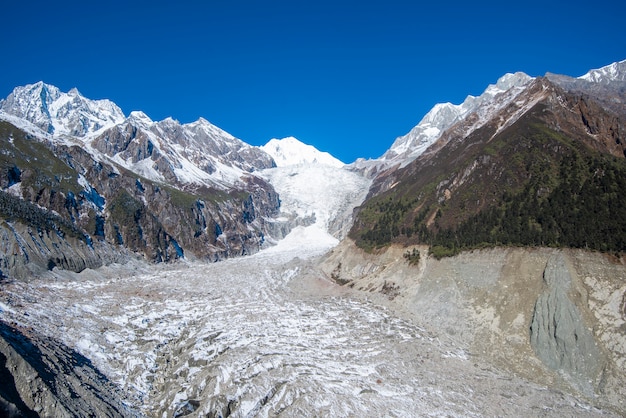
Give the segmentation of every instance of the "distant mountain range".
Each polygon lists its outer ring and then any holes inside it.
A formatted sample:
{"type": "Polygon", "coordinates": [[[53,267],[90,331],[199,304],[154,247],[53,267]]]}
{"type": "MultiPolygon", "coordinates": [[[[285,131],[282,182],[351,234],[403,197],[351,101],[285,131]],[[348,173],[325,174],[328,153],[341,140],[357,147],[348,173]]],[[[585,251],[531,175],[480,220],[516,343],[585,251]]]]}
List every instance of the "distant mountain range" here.
{"type": "MultiPolygon", "coordinates": [[[[252,147],[203,119],[184,125],[170,118],[156,122],[138,110],[127,116],[110,100],[87,100],[75,88],[66,93],[43,82],[16,88],[0,105],[0,211],[4,248],[12,248],[0,262],[3,274],[30,274],[32,270],[60,267],[78,270],[138,254],[157,261],[195,257],[214,260],[256,252],[265,244],[282,238],[294,226],[306,221],[281,216],[281,200],[272,183],[277,177],[258,174],[273,167],[312,164],[359,173],[373,180],[368,198],[358,210],[351,236],[365,248],[396,242],[423,242],[451,247],[451,240],[458,240],[458,248],[486,243],[590,246],[589,241],[571,240],[565,231],[553,226],[565,221],[558,216],[546,217],[545,209],[565,187],[564,164],[576,158],[579,187],[591,187],[591,181],[605,181],[621,174],[624,157],[625,60],[576,78],[550,74],[536,79],[522,73],[506,74],[477,97],[469,96],[461,105],[438,104],[407,134],[398,138],[378,160],[360,160],[348,165],[293,138],[273,139],[262,147],[252,147]],[[516,215],[515,231],[533,238],[521,239],[503,231],[502,223],[525,195],[536,212],[516,215]],[[458,239],[459,230],[489,226],[489,232],[467,242],[458,239]],[[488,225],[476,218],[487,214],[498,222],[488,225]]],[[[603,198],[596,196],[601,186],[596,184],[588,197],[611,207],[608,218],[620,218],[612,209],[622,195],[603,198]]],[[[597,239],[620,225],[595,225],[597,239]]],[[[576,216],[587,215],[579,210],[589,202],[567,202],[576,216]]],[[[624,249],[618,238],[600,249],[624,249]]],[[[341,200],[341,213],[346,213],[345,200],[341,200]]],[[[605,187],[622,187],[613,181],[605,187]]],[[[568,190],[578,197],[582,190],[568,190]]],[[[312,197],[307,189],[303,202],[312,197]]],[[[302,214],[304,205],[294,204],[302,214]]]]}
{"type": "MultiPolygon", "coordinates": [[[[134,111],[127,118],[115,104],[107,100],[89,100],[74,89],[65,94],[53,86],[41,82],[17,88],[5,99],[0,101],[0,215],[3,219],[1,239],[10,250],[0,260],[2,275],[27,276],[41,270],[57,267],[79,270],[126,259],[133,254],[143,254],[148,260],[165,261],[181,257],[217,260],[257,252],[265,243],[280,239],[302,221],[282,216],[279,197],[272,185],[255,173],[277,166],[271,155],[236,138],[203,119],[184,125],[170,118],[157,122],[152,121],[142,112],[134,111]]],[[[273,142],[273,150],[279,155],[289,155],[302,161],[315,161],[317,157],[337,166],[337,160],[293,139],[273,142]]]]}

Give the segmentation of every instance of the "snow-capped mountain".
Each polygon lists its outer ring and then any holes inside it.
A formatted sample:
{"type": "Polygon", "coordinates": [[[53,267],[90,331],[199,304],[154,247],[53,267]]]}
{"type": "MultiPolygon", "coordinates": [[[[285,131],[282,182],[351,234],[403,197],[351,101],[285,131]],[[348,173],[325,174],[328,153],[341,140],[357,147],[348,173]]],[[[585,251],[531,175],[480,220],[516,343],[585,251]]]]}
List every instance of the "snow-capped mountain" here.
{"type": "MultiPolygon", "coordinates": [[[[350,222],[353,207],[363,200],[370,181],[341,168],[344,164],[335,158],[293,138],[271,141],[269,146],[287,170],[267,174],[277,168],[274,159],[260,147],[253,147],[203,119],[184,124],[170,118],[155,122],[142,111],[133,111],[127,117],[109,100],[89,100],[74,89],[67,93],[41,82],[15,89],[8,98],[0,102],[0,122],[3,134],[0,157],[0,173],[0,189],[16,199],[4,204],[16,213],[32,213],[32,205],[57,215],[41,215],[41,219],[52,216],[42,228],[40,223],[28,226],[46,230],[55,239],[62,240],[54,247],[75,246],[78,255],[66,257],[69,249],[47,252],[28,251],[16,256],[15,265],[45,266],[49,258],[57,265],[76,270],[123,258],[125,249],[144,254],[147,259],[160,261],[188,257],[216,260],[253,253],[285,237],[297,225],[310,225],[333,241],[344,235],[350,222]],[[62,224],[87,242],[102,243],[104,250],[84,251],[84,244],[70,244],[50,232],[62,224]],[[343,193],[335,193],[331,185],[342,184],[343,193]],[[42,167],[33,167],[43,158],[47,161],[42,167]]],[[[25,230],[11,236],[28,235],[25,230]]]]}
{"type": "Polygon", "coordinates": [[[366,195],[372,181],[347,168],[345,164],[328,153],[319,151],[315,147],[305,144],[292,136],[281,139],[273,139],[260,148],[273,157],[278,167],[261,171],[259,174],[275,187],[281,198],[281,211],[282,215],[306,224],[311,224],[311,228],[330,234],[335,238],[344,238],[351,224],[353,208],[362,202],[366,195]]]}
{"type": "Polygon", "coordinates": [[[559,74],[547,73],[546,78],[566,90],[578,92],[587,95],[592,96],[601,102],[605,107],[610,109],[619,114],[626,111],[626,59],[600,68],[591,70],[587,73],[577,78],[559,74]]]}
{"type": "Polygon", "coordinates": [[[327,152],[318,151],[314,146],[305,144],[293,137],[287,137],[282,139],[272,139],[266,144],[260,147],[263,151],[272,156],[275,161],[277,166],[281,167],[309,163],[314,163],[336,167],[341,167],[345,164],[327,152]]]}
{"type": "Polygon", "coordinates": [[[0,101],[0,111],[26,120],[34,124],[45,132],[56,136],[67,135],[82,137],[86,135],[123,122],[125,117],[121,109],[114,103],[107,99],[97,100],[86,99],[75,87],[66,93],[61,92],[57,87],[39,82],[34,84],[18,87],[5,99],[0,101]]]}
{"type": "Polygon", "coordinates": [[[90,141],[90,146],[110,158],[118,164],[149,179],[177,183],[183,186],[203,185],[221,188],[225,190],[233,186],[249,173],[259,169],[269,168],[275,165],[271,157],[262,151],[245,143],[202,118],[188,124],[182,124],[170,118],[155,122],[142,112],[133,111],[125,121],[101,132],[90,141]]]}
{"type": "Polygon", "coordinates": [[[577,78],[579,79],[596,83],[605,84],[617,81],[626,82],[626,60],[616,62],[600,68],[592,70],[577,78]]]}
{"type": "Polygon", "coordinates": [[[54,142],[78,145],[86,149],[98,160],[111,161],[146,178],[158,181],[165,181],[185,187],[209,186],[226,190],[232,187],[250,172],[274,166],[272,158],[260,149],[249,145],[201,118],[189,124],[181,124],[170,117],[160,122],[153,121],[142,111],[134,111],[126,118],[121,109],[109,100],[91,100],[84,97],[75,88],[66,94],[54,86],[40,82],[17,88],[4,100],[0,101],[0,118],[17,124],[29,132],[54,142]]]}
{"type": "MultiPolygon", "coordinates": [[[[462,135],[466,136],[489,121],[503,109],[516,100],[518,95],[527,89],[534,78],[522,72],[504,74],[495,84],[489,85],[481,95],[476,97],[469,95],[462,104],[442,103],[436,104],[410,132],[397,138],[391,146],[379,159],[369,161],[359,160],[353,166],[365,172],[376,173],[397,165],[405,166],[425,152],[431,145],[441,138],[444,132],[463,120],[462,132],[456,132],[456,136],[462,135]]],[[[611,88],[617,84],[622,85],[626,84],[626,59],[589,72],[577,78],[547,73],[546,78],[567,89],[584,92],[598,97],[610,107],[623,108],[626,99],[620,89],[611,88]]],[[[513,116],[509,124],[516,120],[513,116]]],[[[521,108],[518,116],[524,112],[521,108]]]]}
{"type": "Polygon", "coordinates": [[[492,115],[512,101],[533,78],[521,72],[513,73],[509,73],[501,77],[496,84],[489,85],[479,97],[469,95],[462,104],[456,105],[449,103],[436,104],[409,133],[396,139],[388,151],[380,158],[386,166],[391,166],[399,163],[403,166],[411,162],[420,155],[441,136],[444,131],[474,112],[478,114],[478,118],[473,128],[478,128],[490,119],[492,115]]]}

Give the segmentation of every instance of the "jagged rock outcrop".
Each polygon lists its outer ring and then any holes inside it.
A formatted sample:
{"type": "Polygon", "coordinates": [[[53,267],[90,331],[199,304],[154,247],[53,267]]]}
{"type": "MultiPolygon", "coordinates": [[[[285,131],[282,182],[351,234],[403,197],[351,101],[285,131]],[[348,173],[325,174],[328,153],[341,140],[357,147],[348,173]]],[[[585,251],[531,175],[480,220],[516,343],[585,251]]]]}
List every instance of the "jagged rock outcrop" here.
{"type": "Polygon", "coordinates": [[[32,330],[24,329],[20,330],[0,321],[0,415],[10,417],[90,417],[94,416],[111,417],[128,417],[140,415],[125,405],[118,389],[85,357],[52,338],[41,335],[32,330]]]}
{"type": "Polygon", "coordinates": [[[549,259],[543,275],[545,289],[536,302],[530,327],[530,338],[531,344],[537,355],[547,366],[554,370],[562,372],[574,386],[589,396],[593,395],[601,386],[602,374],[607,360],[596,343],[592,333],[586,324],[580,311],[579,306],[585,306],[579,301],[578,306],[570,300],[572,282],[569,271],[562,254],[556,254],[549,259]]]}

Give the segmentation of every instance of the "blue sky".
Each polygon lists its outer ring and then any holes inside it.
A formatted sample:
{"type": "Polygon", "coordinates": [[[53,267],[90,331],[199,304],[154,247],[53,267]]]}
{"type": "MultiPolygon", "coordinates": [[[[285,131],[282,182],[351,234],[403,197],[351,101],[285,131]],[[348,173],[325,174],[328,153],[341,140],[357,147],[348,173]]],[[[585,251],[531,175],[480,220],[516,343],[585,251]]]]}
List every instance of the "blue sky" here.
{"type": "Polygon", "coordinates": [[[2,6],[0,53],[0,97],[6,97],[14,87],[43,80],[66,91],[76,86],[86,98],[114,100],[127,115],[134,110],[142,110],[155,121],[171,116],[185,124],[202,117],[250,144],[261,145],[274,137],[294,136],[349,163],[358,157],[375,158],[383,154],[397,136],[407,133],[436,102],[461,103],[468,94],[477,95],[506,72],[523,71],[535,77],[550,72],[578,76],[588,71],[626,58],[626,6],[622,0],[497,2],[433,1],[426,5],[411,1],[270,1],[226,0],[220,1],[136,2],[107,1],[103,2],[11,2],[2,6]]]}

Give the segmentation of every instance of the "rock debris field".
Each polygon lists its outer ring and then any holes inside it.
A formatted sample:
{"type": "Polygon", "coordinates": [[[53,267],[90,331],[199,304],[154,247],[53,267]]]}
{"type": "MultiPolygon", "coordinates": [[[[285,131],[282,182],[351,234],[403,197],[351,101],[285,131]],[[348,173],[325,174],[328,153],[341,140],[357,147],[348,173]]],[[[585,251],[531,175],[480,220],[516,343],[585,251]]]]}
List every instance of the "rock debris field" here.
{"type": "Polygon", "coordinates": [[[374,416],[607,416],[607,413],[580,402],[571,396],[507,374],[482,362],[432,330],[426,330],[355,293],[347,293],[326,280],[315,267],[315,259],[329,249],[334,243],[316,239],[313,229],[300,228],[277,246],[248,257],[216,263],[182,262],[170,265],[149,265],[139,262],[74,273],[52,271],[46,277],[28,282],[11,282],[4,285],[0,297],[1,317],[6,321],[32,327],[67,344],[91,360],[126,396],[125,401],[141,415],[162,417],[183,416],[374,416]]]}

